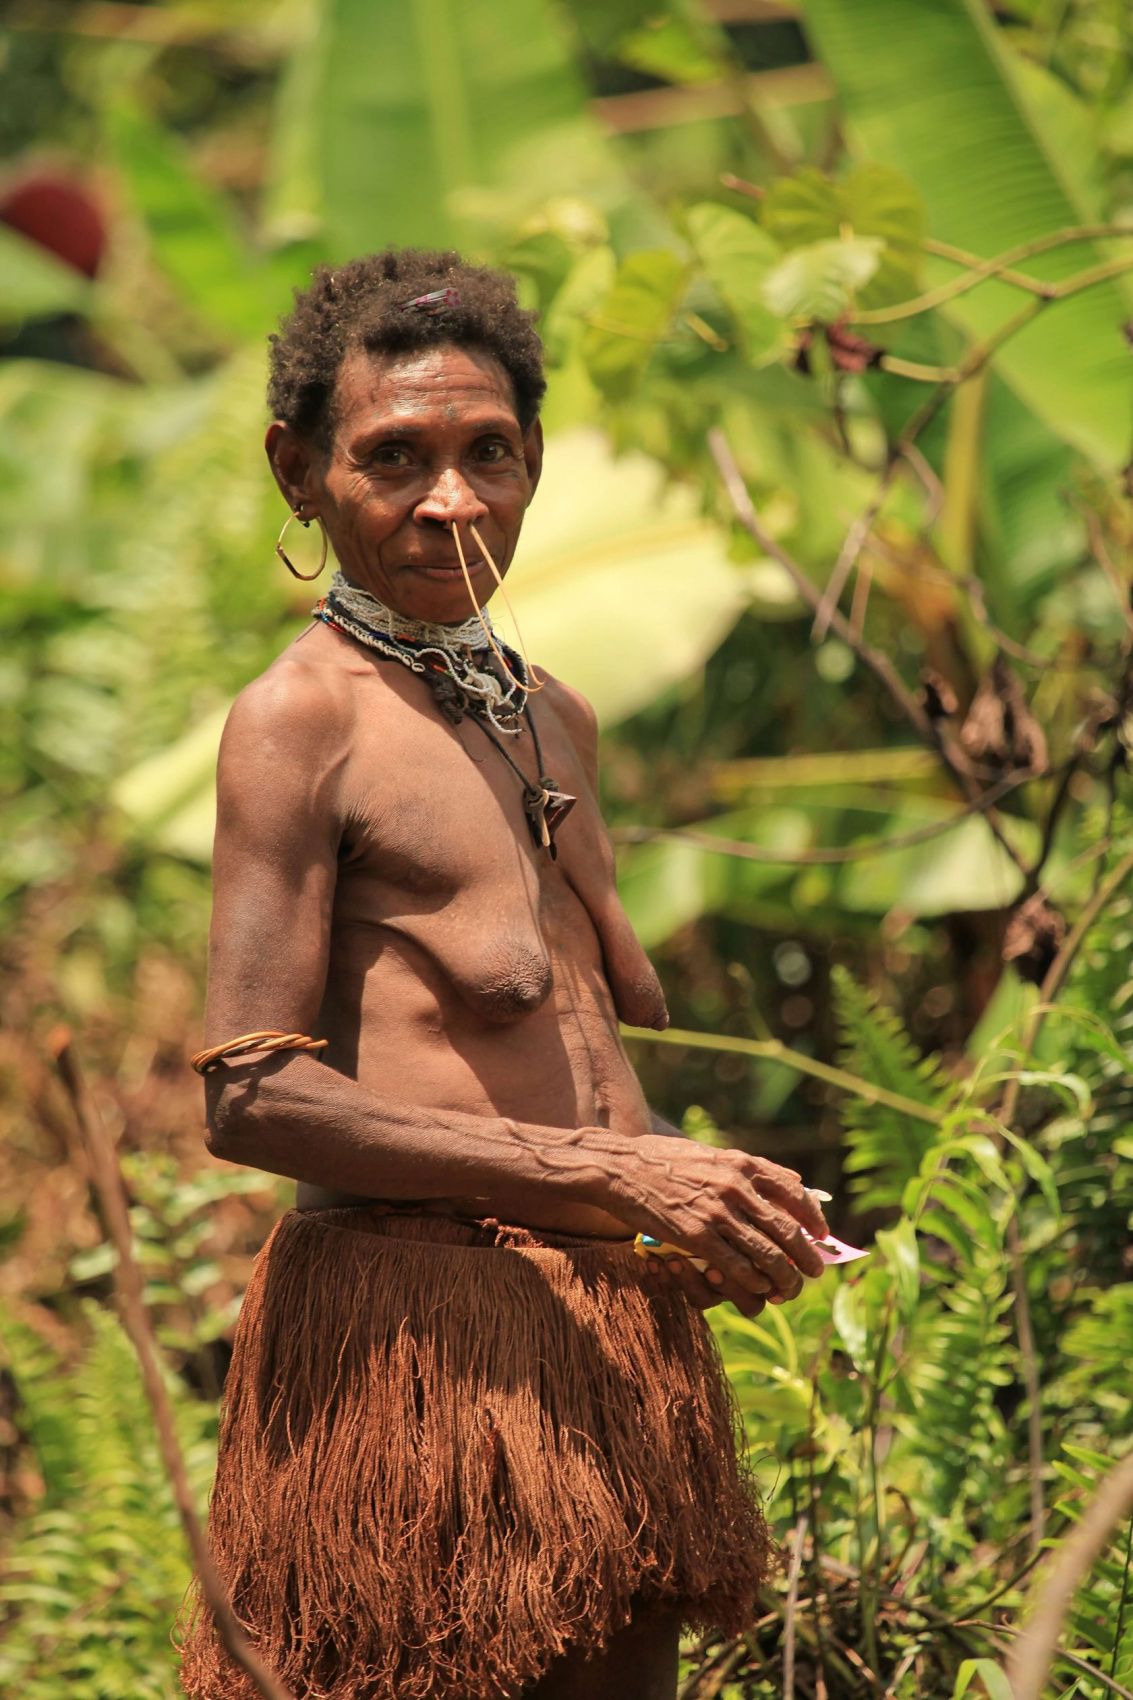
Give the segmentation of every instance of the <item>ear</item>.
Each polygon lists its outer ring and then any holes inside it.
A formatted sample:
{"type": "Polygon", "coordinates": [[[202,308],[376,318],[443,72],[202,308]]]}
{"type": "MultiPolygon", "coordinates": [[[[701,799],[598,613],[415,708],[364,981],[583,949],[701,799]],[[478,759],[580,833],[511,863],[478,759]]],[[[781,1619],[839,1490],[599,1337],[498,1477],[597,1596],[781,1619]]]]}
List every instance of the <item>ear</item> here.
{"type": "Polygon", "coordinates": [[[541,475],[543,459],[544,438],[541,420],[537,417],[524,436],[523,445],[525,462],[531,487],[529,501],[535,494],[541,475]]]}
{"type": "Polygon", "coordinates": [[[306,517],[314,517],[320,485],[313,449],[286,423],[277,419],[269,425],[265,438],[265,450],[277,485],[292,512],[308,508],[313,509],[306,517]]]}

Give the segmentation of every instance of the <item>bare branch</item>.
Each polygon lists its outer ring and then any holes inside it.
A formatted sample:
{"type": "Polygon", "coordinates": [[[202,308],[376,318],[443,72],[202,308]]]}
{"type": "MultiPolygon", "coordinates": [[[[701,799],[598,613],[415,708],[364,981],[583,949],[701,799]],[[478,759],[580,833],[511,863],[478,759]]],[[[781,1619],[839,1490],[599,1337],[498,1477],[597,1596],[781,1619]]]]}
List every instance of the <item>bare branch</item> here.
{"type": "MultiPolygon", "coordinates": [[[[971,802],[979,795],[970,772],[956,752],[950,749],[939,729],[910,692],[887,656],[856,633],[836,607],[830,614],[830,626],[867,667],[878,677],[921,739],[933,749],[971,802]]],[[[767,530],[759,518],[724,431],[714,426],[708,433],[709,446],[739,520],[766,553],[784,567],[805,603],[817,612],[822,599],[820,593],[798,563],[767,530]]],[[[1026,880],[1029,874],[1027,865],[1006,834],[992,808],[983,810],[991,830],[1004,851],[1026,880]]],[[[920,411],[926,419],[937,396],[920,411]]]]}
{"type": "Polygon", "coordinates": [[[661,841],[686,843],[709,852],[765,864],[789,866],[841,865],[911,848],[952,831],[965,820],[990,809],[1005,796],[1028,782],[1046,777],[1044,773],[1017,772],[1006,777],[945,819],[899,834],[842,847],[821,847],[793,852],[776,850],[738,840],[728,839],[698,829],[633,826],[615,827],[610,834],[615,842],[633,844],[661,841]]]}
{"type": "Polygon", "coordinates": [[[196,1510],[176,1430],[171,1401],[160,1369],[160,1352],[145,1302],[143,1276],[134,1255],[127,1201],[116,1152],[83,1077],[69,1030],[59,1027],[50,1038],[49,1046],[79,1129],[105,1225],[117,1253],[115,1278],[123,1321],[137,1355],[147,1398],[151,1407],[163,1462],[204,1594],[229,1657],[247,1674],[265,1700],[295,1700],[289,1688],[267,1668],[246,1638],[234,1614],[212,1560],[196,1510]]]}
{"type": "MultiPolygon", "coordinates": [[[[1115,1526],[1133,1512],[1133,1452],[1128,1453],[1104,1479],[1080,1522],[1052,1556],[1027,1627],[1010,1652],[1008,1667],[1014,1700],[1041,1700],[1050,1664],[1056,1655],[1058,1637],[1076,1589],[1104,1549],[1115,1526]]],[[[1089,1665],[1090,1676],[1102,1675],[1089,1665]]],[[[1129,1690],[1115,1690],[1128,1696],[1129,1690]]]]}
{"type": "Polygon", "coordinates": [[[799,1516],[794,1530],[789,1569],[784,1625],[782,1700],[794,1700],[795,1688],[795,1645],[799,1582],[805,1538],[808,1524],[808,1515],[804,1513],[799,1516]]]}

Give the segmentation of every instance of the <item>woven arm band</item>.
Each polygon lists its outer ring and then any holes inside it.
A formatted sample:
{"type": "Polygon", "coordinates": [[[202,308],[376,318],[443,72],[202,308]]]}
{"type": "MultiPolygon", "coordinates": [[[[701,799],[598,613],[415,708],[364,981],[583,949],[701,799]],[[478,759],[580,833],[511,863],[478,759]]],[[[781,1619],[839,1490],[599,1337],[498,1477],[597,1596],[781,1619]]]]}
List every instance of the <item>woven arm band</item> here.
{"type": "Polygon", "coordinates": [[[278,1052],[292,1050],[315,1052],[325,1048],[329,1042],[324,1039],[315,1039],[300,1033],[287,1033],[276,1030],[262,1030],[243,1035],[213,1047],[199,1051],[190,1058],[191,1068],[203,1075],[215,1068],[222,1059],[257,1052],[278,1052]]]}

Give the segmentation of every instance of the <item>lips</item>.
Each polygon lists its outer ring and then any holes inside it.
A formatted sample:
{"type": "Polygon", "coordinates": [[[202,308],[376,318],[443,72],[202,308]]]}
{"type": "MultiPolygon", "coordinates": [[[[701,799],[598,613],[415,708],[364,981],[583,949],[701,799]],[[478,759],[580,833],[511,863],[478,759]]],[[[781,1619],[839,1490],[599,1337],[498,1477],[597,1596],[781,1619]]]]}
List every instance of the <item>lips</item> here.
{"type": "MultiPolygon", "coordinates": [[[[464,576],[459,561],[455,560],[449,562],[433,562],[412,564],[408,570],[434,577],[444,578],[453,577],[460,579],[464,576]]],[[[481,559],[467,560],[467,567],[470,574],[482,568],[484,564],[481,559]]]]}

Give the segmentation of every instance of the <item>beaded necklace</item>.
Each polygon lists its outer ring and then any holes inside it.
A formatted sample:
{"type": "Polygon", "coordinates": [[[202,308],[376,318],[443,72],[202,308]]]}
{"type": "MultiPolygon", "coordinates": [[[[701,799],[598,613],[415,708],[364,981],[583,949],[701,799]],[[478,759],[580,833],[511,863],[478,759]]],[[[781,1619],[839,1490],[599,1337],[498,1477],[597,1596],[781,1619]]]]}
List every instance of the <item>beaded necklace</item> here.
{"type": "MultiPolygon", "coordinates": [[[[443,701],[432,676],[445,675],[462,701],[462,713],[477,709],[500,732],[514,737],[520,732],[523,690],[509,680],[506,685],[490,667],[484,630],[477,617],[451,627],[399,614],[336,571],[327,594],[314,608],[319,618],[372,649],[427,677],[443,708],[457,697],[446,693],[443,701]]],[[[502,645],[510,669],[524,685],[528,682],[522,661],[508,646],[502,645]]],[[[490,627],[486,609],[482,617],[490,627]]]]}
{"type": "Polygon", "coordinates": [[[311,612],[329,627],[421,676],[432,692],[442,713],[455,726],[467,716],[488,738],[522,782],[524,811],[534,844],[556,859],[555,833],[577,800],[543,772],[542,748],[526,691],[527,670],[520,656],[496,636],[507,665],[516,678],[504,683],[491,667],[491,653],[479,618],[450,627],[399,615],[337,571],[327,594],[311,612]],[[530,727],[539,778],[530,782],[498,735],[519,736],[525,718],[530,727]]]}

